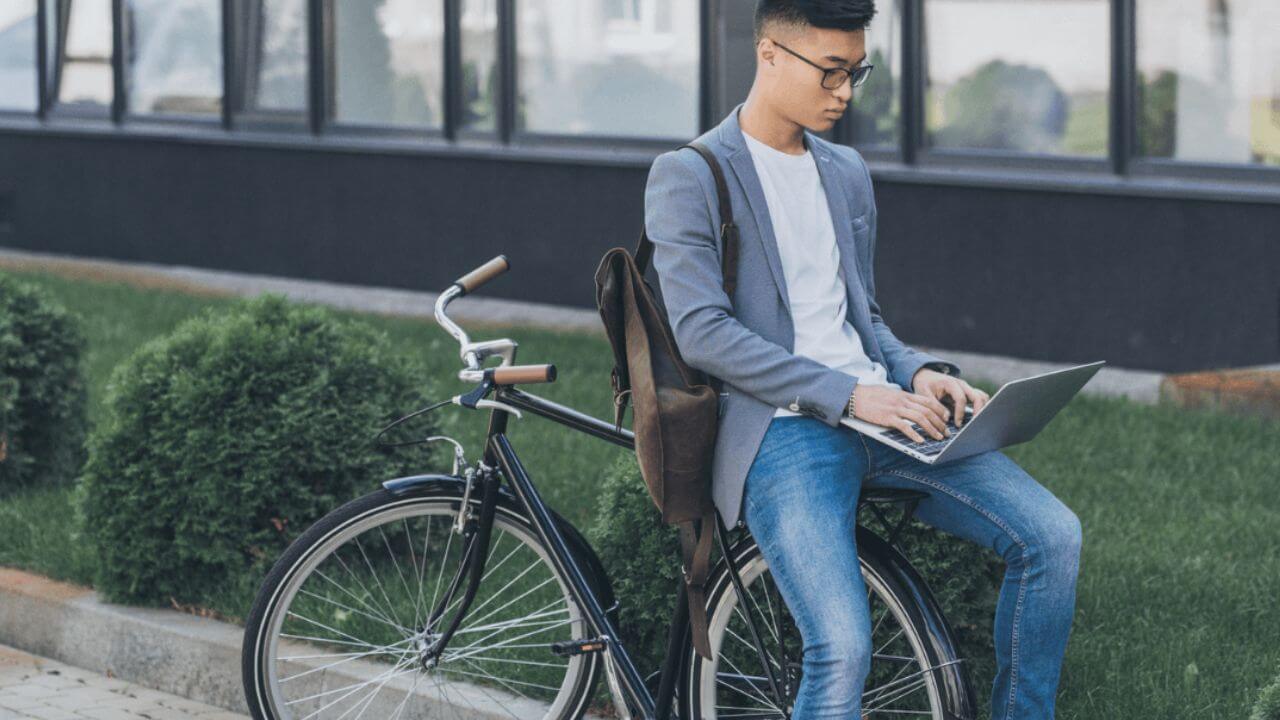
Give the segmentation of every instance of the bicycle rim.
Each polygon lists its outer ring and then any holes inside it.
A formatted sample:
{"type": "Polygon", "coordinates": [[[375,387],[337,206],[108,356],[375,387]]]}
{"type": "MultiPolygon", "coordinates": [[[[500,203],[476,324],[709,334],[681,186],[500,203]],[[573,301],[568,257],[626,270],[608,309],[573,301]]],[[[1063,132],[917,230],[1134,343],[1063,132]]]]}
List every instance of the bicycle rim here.
{"type": "Polygon", "coordinates": [[[435,667],[423,666],[424,652],[457,612],[468,578],[463,577],[444,613],[431,623],[431,610],[448,591],[465,552],[463,537],[452,530],[461,498],[444,496],[401,498],[381,491],[341,507],[296,541],[264,584],[259,604],[265,604],[255,635],[253,674],[263,717],[273,720],[330,720],[354,718],[425,718],[444,717],[575,718],[589,698],[599,664],[593,655],[560,656],[551,652],[551,642],[585,638],[588,625],[524,517],[500,505],[496,509],[485,569],[475,597],[435,667]]]}
{"type": "MultiPolygon", "coordinates": [[[[753,615],[784,701],[773,694],[734,588],[725,572],[720,573],[710,601],[709,634],[714,659],[709,661],[691,652],[687,681],[690,717],[699,720],[718,718],[782,719],[790,716],[801,676],[801,637],[774,586],[766,562],[753,542],[739,554],[739,573],[748,597],[747,608],[753,615]]],[[[867,587],[872,629],[872,663],[862,695],[862,718],[920,717],[941,720],[948,717],[935,668],[955,662],[931,663],[921,631],[910,618],[906,598],[900,596],[894,583],[860,556],[861,571],[867,587]]]]}

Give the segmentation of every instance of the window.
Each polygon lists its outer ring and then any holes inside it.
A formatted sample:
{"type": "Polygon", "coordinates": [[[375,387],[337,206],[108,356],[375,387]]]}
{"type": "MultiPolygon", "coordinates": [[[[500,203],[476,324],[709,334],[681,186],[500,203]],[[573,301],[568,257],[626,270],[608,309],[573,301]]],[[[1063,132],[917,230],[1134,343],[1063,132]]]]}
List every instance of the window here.
{"type": "Polygon", "coordinates": [[[697,134],[699,113],[699,3],[686,0],[644,0],[604,3],[569,0],[521,0],[517,5],[518,92],[516,126],[521,131],[555,134],[687,138],[697,134]]]}
{"type": "Polygon", "coordinates": [[[495,129],[497,90],[498,35],[497,0],[463,0],[461,14],[462,94],[461,128],[489,131],[495,129]]]}
{"type": "Polygon", "coordinates": [[[35,4],[31,2],[21,3],[10,3],[0,4],[0,110],[35,111],[38,105],[36,67],[36,21],[35,4]]]}
{"type": "Polygon", "coordinates": [[[899,143],[900,93],[901,82],[900,65],[902,35],[900,4],[899,0],[883,0],[865,33],[867,63],[875,66],[871,74],[862,85],[853,90],[853,96],[845,116],[853,146],[887,145],[895,146],[899,143]]]}
{"type": "Polygon", "coordinates": [[[940,148],[978,149],[1073,156],[1106,156],[1109,136],[1110,12],[1108,0],[925,0],[925,58],[926,75],[925,120],[928,145],[940,148]]]}
{"type": "Polygon", "coordinates": [[[56,8],[64,30],[61,59],[55,75],[56,98],[60,105],[86,111],[93,114],[105,114],[109,109],[114,93],[112,61],[112,23],[111,0],[64,0],[50,5],[56,8]]]}
{"type": "Polygon", "coordinates": [[[444,0],[337,0],[333,3],[335,46],[335,117],[341,122],[366,125],[401,125],[438,127],[443,124],[444,0]]]}
{"type": "Polygon", "coordinates": [[[243,82],[241,109],[249,112],[299,114],[308,108],[308,58],[306,0],[242,0],[241,43],[243,82]]]}
{"type": "Polygon", "coordinates": [[[192,114],[215,115],[220,114],[222,93],[221,0],[128,0],[129,35],[128,92],[130,111],[137,114],[192,114]]]}
{"type": "Polygon", "coordinates": [[[1274,0],[1164,0],[1156,2],[1138,1],[1137,10],[1138,99],[1137,104],[1138,154],[1149,157],[1220,163],[1280,165],[1280,32],[1280,5],[1274,0]]]}

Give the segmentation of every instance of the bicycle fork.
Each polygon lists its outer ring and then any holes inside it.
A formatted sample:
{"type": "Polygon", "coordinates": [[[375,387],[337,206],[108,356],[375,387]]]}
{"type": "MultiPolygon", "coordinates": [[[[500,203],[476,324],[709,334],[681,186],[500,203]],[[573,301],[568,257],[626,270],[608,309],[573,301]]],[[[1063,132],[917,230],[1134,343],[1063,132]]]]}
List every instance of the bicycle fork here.
{"type": "Polygon", "coordinates": [[[419,663],[424,670],[430,670],[437,665],[448,642],[453,636],[465,616],[478,590],[485,567],[501,479],[492,469],[482,465],[484,469],[479,475],[484,487],[478,521],[471,513],[467,499],[475,476],[468,470],[467,487],[459,512],[459,517],[464,545],[464,555],[443,596],[418,631],[419,663]],[[469,579],[458,609],[443,632],[436,633],[433,629],[444,613],[452,604],[464,577],[469,579]]]}

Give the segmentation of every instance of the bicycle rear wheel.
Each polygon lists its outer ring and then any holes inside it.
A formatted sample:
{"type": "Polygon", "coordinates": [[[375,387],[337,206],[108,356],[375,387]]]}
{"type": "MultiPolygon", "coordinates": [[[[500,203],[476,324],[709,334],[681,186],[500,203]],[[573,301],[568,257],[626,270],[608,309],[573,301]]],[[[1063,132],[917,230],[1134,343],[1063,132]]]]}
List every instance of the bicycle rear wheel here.
{"type": "MultiPolygon", "coordinates": [[[[600,659],[595,653],[564,656],[552,652],[552,643],[587,638],[589,626],[539,541],[536,531],[509,498],[497,506],[482,581],[464,619],[434,664],[426,650],[459,609],[467,578],[451,583],[465,555],[463,536],[452,530],[463,498],[460,485],[404,497],[383,489],[347,503],[320,520],[290,546],[265,579],[247,622],[243,651],[243,672],[247,699],[255,720],[328,720],[360,718],[575,718],[582,714],[599,675],[600,659]],[[438,618],[431,617],[438,602],[445,608],[438,618]]],[[[470,501],[478,515],[479,492],[470,501]]]]}
{"type": "MultiPolygon", "coordinates": [[[[777,589],[754,539],[747,535],[730,550],[748,598],[743,607],[722,558],[708,583],[708,630],[714,659],[707,661],[688,646],[683,687],[684,717],[699,720],[718,718],[790,719],[802,672],[802,639],[777,589]],[[753,615],[779,692],[775,692],[754,643],[745,612],[753,615]]],[[[867,586],[872,628],[872,663],[862,694],[862,718],[918,717],[945,720],[973,717],[973,693],[960,660],[954,654],[948,627],[919,578],[897,551],[872,533],[859,526],[857,541],[861,571],[867,586]]]]}

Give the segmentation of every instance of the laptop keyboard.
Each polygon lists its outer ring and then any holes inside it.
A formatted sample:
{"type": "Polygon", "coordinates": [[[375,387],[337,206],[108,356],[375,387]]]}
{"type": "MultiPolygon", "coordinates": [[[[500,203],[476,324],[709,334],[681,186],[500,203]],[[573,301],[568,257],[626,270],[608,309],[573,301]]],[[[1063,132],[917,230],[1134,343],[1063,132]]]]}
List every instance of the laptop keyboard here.
{"type": "MultiPolygon", "coordinates": [[[[925,442],[915,442],[903,432],[895,428],[888,429],[882,433],[883,437],[890,438],[923,454],[929,456],[938,454],[954,439],[960,428],[955,425],[954,421],[948,421],[947,426],[952,434],[939,440],[933,439],[925,430],[915,423],[911,423],[911,427],[923,437],[925,438],[925,442]]],[[[967,405],[965,409],[965,419],[966,427],[972,418],[972,405],[967,405]]]]}

